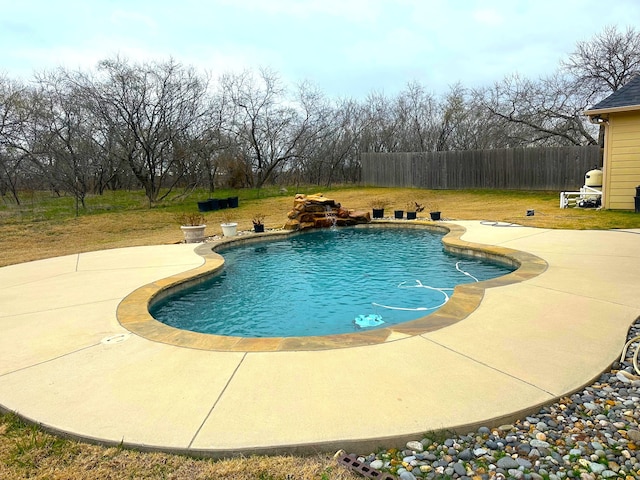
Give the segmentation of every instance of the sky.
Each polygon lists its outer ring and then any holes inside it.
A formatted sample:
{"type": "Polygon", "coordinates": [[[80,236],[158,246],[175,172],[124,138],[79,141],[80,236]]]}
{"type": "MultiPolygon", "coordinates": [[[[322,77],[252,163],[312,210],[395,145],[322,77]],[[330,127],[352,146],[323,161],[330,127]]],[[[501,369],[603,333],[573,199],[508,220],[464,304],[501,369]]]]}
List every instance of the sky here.
{"type": "Polygon", "coordinates": [[[93,71],[100,60],[120,56],[135,62],[174,60],[217,77],[222,74],[267,68],[277,73],[288,86],[307,80],[332,98],[363,98],[373,92],[394,95],[416,80],[434,94],[445,94],[451,85],[459,82],[466,87],[488,86],[514,73],[534,79],[554,72],[561,60],[573,51],[577,42],[591,39],[607,26],[615,25],[621,30],[640,25],[640,0],[372,0],[87,0],[0,0],[0,72],[12,78],[29,80],[37,72],[63,66],[71,70],[93,71]]]}

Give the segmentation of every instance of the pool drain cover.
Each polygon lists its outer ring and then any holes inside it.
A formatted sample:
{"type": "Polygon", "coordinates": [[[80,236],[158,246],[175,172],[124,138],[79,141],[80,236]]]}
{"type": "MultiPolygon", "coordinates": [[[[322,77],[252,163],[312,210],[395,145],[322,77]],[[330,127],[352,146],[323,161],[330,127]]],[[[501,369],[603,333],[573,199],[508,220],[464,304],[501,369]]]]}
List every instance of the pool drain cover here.
{"type": "Polygon", "coordinates": [[[396,480],[396,477],[388,473],[382,472],[367,465],[362,462],[358,461],[356,456],[352,454],[348,455],[344,454],[337,458],[337,462],[368,478],[380,480],[396,480]]]}
{"type": "Polygon", "coordinates": [[[113,344],[120,343],[128,339],[130,335],[129,333],[120,333],[122,334],[118,334],[106,337],[101,340],[101,343],[107,345],[113,344]]]}

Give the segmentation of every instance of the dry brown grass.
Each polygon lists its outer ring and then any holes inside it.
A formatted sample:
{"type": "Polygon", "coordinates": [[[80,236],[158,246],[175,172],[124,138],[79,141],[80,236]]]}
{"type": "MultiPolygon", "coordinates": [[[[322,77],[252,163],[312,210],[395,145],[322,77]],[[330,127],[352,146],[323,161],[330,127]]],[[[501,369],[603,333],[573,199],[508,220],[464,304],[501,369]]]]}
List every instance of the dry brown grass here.
{"type": "MultiPolygon", "coordinates": [[[[217,461],[157,453],[144,453],[72,442],[23,425],[10,415],[1,415],[0,420],[0,478],[69,479],[154,479],[158,478],[177,479],[350,479],[361,478],[337,465],[330,454],[307,457],[284,456],[239,458],[217,461]]],[[[138,208],[72,218],[56,218],[34,221],[12,217],[9,210],[0,210],[0,218],[5,220],[0,227],[0,266],[56,256],[100,249],[181,242],[182,235],[175,221],[175,210],[138,208]]],[[[581,229],[600,228],[640,228],[640,215],[629,212],[615,212],[558,208],[558,193],[495,192],[487,191],[429,191],[413,189],[348,188],[324,192],[348,208],[369,210],[373,198],[384,198],[388,203],[386,215],[392,215],[393,208],[403,208],[410,201],[426,204],[438,203],[444,219],[503,221],[536,227],[581,229]],[[526,210],[535,210],[535,216],[526,216],[526,210]]],[[[206,213],[207,235],[219,234],[223,213],[231,213],[242,231],[251,229],[251,218],[258,213],[264,214],[266,228],[277,228],[282,226],[293,203],[292,195],[242,201],[238,210],[206,213]]],[[[428,207],[420,216],[428,217],[428,207]]]]}
{"type": "MultiPolygon", "coordinates": [[[[95,250],[132,246],[165,244],[181,242],[183,237],[173,211],[158,209],[138,209],[68,218],[34,221],[12,221],[0,226],[0,266],[51,257],[95,250]]],[[[207,224],[207,235],[221,234],[219,225],[223,220],[223,214],[231,214],[239,224],[239,229],[248,230],[252,228],[251,218],[260,211],[265,213],[265,225],[269,228],[281,227],[292,202],[290,198],[279,197],[257,201],[251,201],[237,209],[205,213],[205,220],[207,224]]]]}
{"type": "MultiPolygon", "coordinates": [[[[537,227],[578,229],[605,228],[640,228],[640,216],[631,212],[602,211],[558,208],[558,195],[554,193],[500,192],[484,191],[428,191],[415,189],[363,188],[350,188],[324,192],[348,208],[369,210],[373,198],[384,198],[388,203],[386,215],[391,215],[394,208],[403,209],[409,200],[424,204],[438,204],[445,219],[504,221],[537,227]],[[528,209],[534,209],[534,216],[525,216],[528,209]]],[[[0,266],[56,256],[100,249],[181,242],[182,235],[175,221],[175,212],[168,209],[140,209],[123,210],[74,218],[52,219],[36,221],[21,221],[13,219],[0,226],[0,266]]],[[[239,209],[206,213],[207,235],[219,234],[223,215],[230,214],[238,221],[240,230],[248,230],[252,228],[251,218],[258,213],[264,213],[266,228],[280,228],[286,220],[286,214],[291,208],[293,195],[241,201],[239,209]]],[[[421,216],[429,216],[425,210],[421,216]]]]}
{"type": "Polygon", "coordinates": [[[31,426],[24,425],[12,415],[0,416],[0,478],[5,479],[68,480],[123,479],[156,479],[193,480],[199,479],[268,480],[304,480],[308,479],[335,480],[353,480],[359,477],[337,463],[331,455],[320,455],[309,457],[279,456],[270,457],[262,456],[241,457],[222,460],[200,459],[162,453],[146,453],[114,447],[103,447],[80,443],[56,437],[31,426]]]}

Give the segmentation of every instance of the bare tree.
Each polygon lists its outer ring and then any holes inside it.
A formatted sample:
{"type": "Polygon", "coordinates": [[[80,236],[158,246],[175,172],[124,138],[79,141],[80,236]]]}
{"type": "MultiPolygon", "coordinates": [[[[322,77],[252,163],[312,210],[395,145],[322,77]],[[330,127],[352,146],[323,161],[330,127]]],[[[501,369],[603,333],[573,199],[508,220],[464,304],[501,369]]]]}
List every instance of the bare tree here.
{"type": "Polygon", "coordinates": [[[21,133],[25,124],[28,120],[31,112],[29,105],[29,92],[25,86],[0,74],[0,195],[4,196],[9,192],[16,203],[20,205],[19,191],[22,169],[22,163],[28,153],[21,133]]]}
{"type": "Polygon", "coordinates": [[[111,152],[127,164],[145,190],[150,206],[166,197],[181,179],[182,168],[177,165],[181,158],[175,144],[203,114],[203,101],[207,88],[206,82],[191,69],[186,69],[172,60],[163,63],[131,64],[124,60],[117,58],[100,62],[99,69],[104,77],[95,81],[85,76],[81,79],[87,93],[94,101],[94,109],[100,116],[106,132],[104,138],[115,139],[111,152]],[[161,194],[163,188],[167,189],[161,194]]]}
{"type": "Polygon", "coordinates": [[[614,27],[607,27],[591,40],[578,42],[575,51],[562,62],[558,71],[538,80],[525,79],[516,75],[508,77],[481,92],[482,103],[493,116],[508,122],[509,126],[505,131],[513,145],[573,145],[600,144],[596,128],[589,124],[582,111],[624,85],[633,74],[640,72],[640,34],[630,27],[623,32],[614,27]]]}
{"type": "Polygon", "coordinates": [[[490,113],[485,102],[486,90],[469,91],[459,83],[452,85],[445,95],[437,97],[427,91],[426,87],[417,82],[412,82],[394,98],[390,99],[381,95],[372,95],[368,97],[364,106],[362,139],[359,143],[365,151],[440,151],[497,148],[508,146],[513,142],[505,137],[509,121],[490,113]]]}
{"type": "Polygon", "coordinates": [[[56,72],[42,73],[36,76],[37,88],[33,107],[38,108],[34,120],[36,124],[39,137],[38,148],[31,152],[31,159],[34,164],[48,180],[54,184],[56,189],[71,193],[76,201],[76,216],[81,205],[85,209],[85,199],[92,187],[94,173],[99,153],[93,141],[95,123],[91,117],[92,112],[83,101],[83,97],[74,83],[70,82],[67,72],[61,69],[56,72]]]}
{"type": "Polygon", "coordinates": [[[437,138],[435,148],[436,151],[441,151],[454,150],[460,145],[456,145],[455,137],[460,134],[460,128],[464,121],[467,115],[464,102],[464,88],[458,83],[451,87],[449,94],[445,96],[441,105],[441,115],[439,124],[437,128],[437,138]]]}
{"type": "Polygon", "coordinates": [[[536,81],[522,78],[516,75],[506,78],[501,82],[496,83],[493,88],[484,90],[484,105],[492,115],[510,122],[512,127],[506,133],[515,146],[540,145],[558,146],[571,145],[597,144],[594,129],[587,124],[582,113],[587,106],[587,102],[577,84],[573,80],[558,73],[558,74],[536,81]]]}
{"type": "Polygon", "coordinates": [[[205,113],[193,126],[191,130],[191,151],[195,158],[198,166],[200,175],[198,182],[207,186],[209,191],[214,192],[216,185],[216,178],[221,169],[224,153],[233,151],[235,146],[225,131],[225,127],[228,123],[226,115],[227,107],[225,103],[226,99],[224,95],[214,95],[209,97],[205,113]]]}
{"type": "Polygon", "coordinates": [[[415,81],[408,83],[406,89],[399,93],[395,101],[395,113],[398,123],[398,131],[399,143],[398,147],[399,151],[407,151],[422,152],[434,150],[436,143],[436,136],[440,122],[438,101],[434,95],[428,92],[424,86],[415,81]]]}
{"type": "Polygon", "coordinates": [[[603,31],[590,40],[578,42],[574,51],[561,64],[564,70],[572,76],[574,81],[583,87],[587,102],[596,101],[620,88],[636,73],[640,72],[640,33],[630,26],[624,31],[619,31],[616,26],[607,26],[603,31]]]}
{"type": "Polygon", "coordinates": [[[324,126],[310,148],[307,157],[297,166],[296,175],[296,180],[309,182],[313,184],[331,186],[335,181],[354,182],[359,179],[358,143],[364,124],[361,120],[362,114],[362,106],[354,100],[345,99],[330,107],[324,108],[323,115],[324,126]]]}
{"type": "Polygon", "coordinates": [[[51,171],[47,178],[54,190],[63,187],[82,203],[89,187],[101,192],[106,188],[139,183],[145,190],[150,206],[166,197],[175,188],[183,186],[185,194],[200,185],[216,188],[216,179],[225,178],[229,185],[258,187],[281,179],[330,184],[336,181],[358,181],[359,152],[433,151],[499,148],[538,145],[552,146],[597,144],[596,127],[588,123],[582,112],[596,101],[625,83],[640,67],[640,34],[631,27],[624,31],[611,26],[589,41],[579,42],[558,71],[534,81],[514,74],[485,89],[470,90],[457,83],[443,96],[436,96],[420,83],[411,81],[395,98],[373,92],[362,102],[350,100],[332,102],[308,82],[289,90],[272,70],[222,75],[217,91],[210,95],[207,79],[173,61],[137,64],[118,58],[101,61],[96,73],[68,73],[60,79],[40,79],[38,92],[0,79],[0,194],[11,191],[16,201],[19,182],[37,178],[33,173],[51,171]]]}
{"type": "Polygon", "coordinates": [[[503,142],[503,127],[504,121],[496,121],[496,117],[492,116],[478,101],[477,92],[466,89],[459,82],[450,87],[449,91],[442,99],[440,104],[441,120],[437,129],[438,130],[436,150],[477,150],[493,148],[501,148],[505,146],[503,142]]]}
{"type": "Polygon", "coordinates": [[[249,71],[239,74],[222,76],[222,94],[229,109],[228,115],[231,120],[228,129],[229,136],[233,138],[242,153],[248,171],[253,173],[252,185],[259,188],[269,181],[275,180],[280,173],[305,156],[311,144],[323,130],[321,96],[307,84],[301,84],[297,91],[297,98],[291,99],[287,97],[286,90],[277,75],[273,71],[262,69],[257,76],[249,71]]]}
{"type": "Polygon", "coordinates": [[[401,124],[397,114],[393,99],[391,99],[381,93],[375,92],[369,94],[365,100],[363,112],[363,119],[365,126],[361,135],[360,148],[361,151],[375,152],[396,152],[401,150],[400,138],[401,124]]]}

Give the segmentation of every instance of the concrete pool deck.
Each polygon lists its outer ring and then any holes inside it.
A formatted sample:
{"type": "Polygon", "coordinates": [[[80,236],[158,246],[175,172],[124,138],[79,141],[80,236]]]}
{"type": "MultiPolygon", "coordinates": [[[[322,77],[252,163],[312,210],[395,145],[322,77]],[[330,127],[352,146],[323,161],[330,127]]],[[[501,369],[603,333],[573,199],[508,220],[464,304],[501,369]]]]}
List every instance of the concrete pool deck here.
{"type": "Polygon", "coordinates": [[[167,277],[191,275],[205,264],[194,245],[181,244],[96,251],[0,268],[0,407],[57,432],[84,440],[215,457],[255,453],[302,453],[343,449],[362,452],[400,444],[433,430],[454,429],[463,433],[480,425],[505,423],[590,383],[620,355],[628,328],[640,314],[640,230],[575,231],[496,226],[479,222],[451,222],[466,229],[459,242],[490,245],[489,252],[518,251],[541,259],[545,266],[534,275],[484,290],[478,308],[469,308],[459,301],[458,320],[440,329],[419,333],[398,330],[371,344],[326,349],[227,347],[185,342],[181,335],[155,340],[152,324],[139,325],[133,316],[128,330],[117,319],[128,315],[126,298],[144,293],[148,285],[167,285],[167,277]]]}

